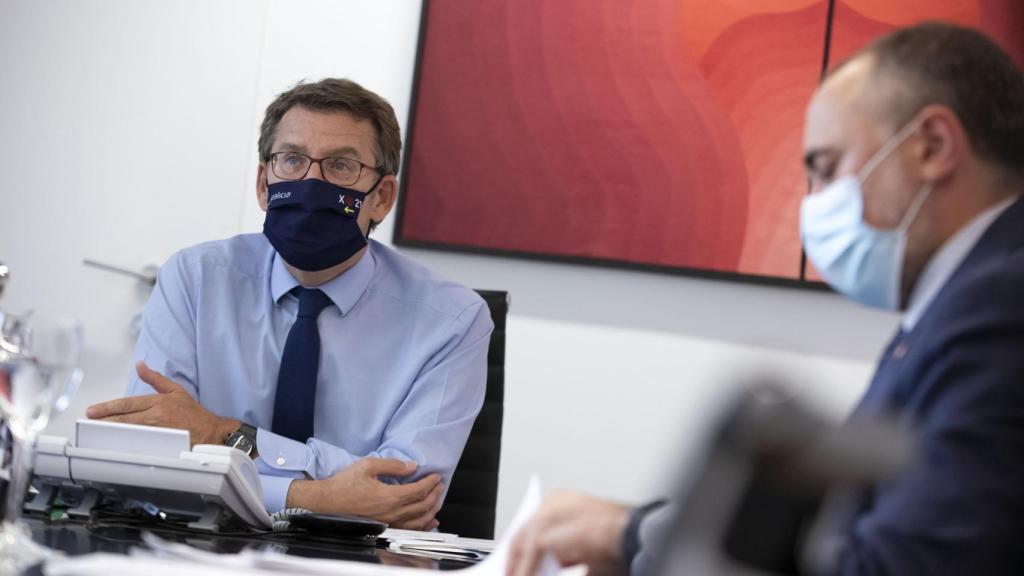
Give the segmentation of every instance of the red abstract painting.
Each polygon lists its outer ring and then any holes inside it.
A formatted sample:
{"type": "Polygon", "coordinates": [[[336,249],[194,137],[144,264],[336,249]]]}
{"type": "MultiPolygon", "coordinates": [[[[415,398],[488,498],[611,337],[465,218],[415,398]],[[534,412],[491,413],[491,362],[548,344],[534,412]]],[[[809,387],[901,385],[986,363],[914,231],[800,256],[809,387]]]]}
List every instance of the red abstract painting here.
{"type": "Polygon", "coordinates": [[[804,108],[826,68],[893,28],[928,19],[940,19],[982,28],[1020,60],[1024,60],[1024,3],[1014,0],[651,0],[640,2],[613,0],[431,0],[424,5],[424,19],[395,242],[402,245],[535,257],[796,283],[816,277],[803,269],[798,229],[799,204],[808,187],[800,163],[804,108]]]}

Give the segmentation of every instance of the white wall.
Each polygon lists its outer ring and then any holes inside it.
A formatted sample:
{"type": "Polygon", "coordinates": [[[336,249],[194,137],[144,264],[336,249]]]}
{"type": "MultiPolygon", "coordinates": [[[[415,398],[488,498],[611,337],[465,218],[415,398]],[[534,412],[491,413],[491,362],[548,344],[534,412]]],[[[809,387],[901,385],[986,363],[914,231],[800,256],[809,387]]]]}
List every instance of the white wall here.
{"type": "Polygon", "coordinates": [[[112,396],[127,384],[132,342],[128,324],[144,303],[147,292],[130,280],[81,266],[83,257],[139,268],[148,261],[161,262],[181,246],[237,233],[241,220],[238,209],[254,146],[250,136],[264,30],[264,12],[245,0],[211,2],[105,1],[101,2],[4,0],[0,22],[0,78],[4,78],[0,114],[0,258],[12,267],[12,280],[1,306],[16,313],[28,309],[82,319],[87,339],[86,379],[71,412],[50,428],[65,435],[88,404],[112,396]]]}
{"type": "MultiPolygon", "coordinates": [[[[129,322],[145,301],[134,282],[80,266],[86,256],[134,267],[163,259],[181,246],[261,228],[262,214],[255,205],[256,137],[263,109],[273,96],[301,78],[348,76],[389,98],[406,127],[420,7],[414,0],[242,0],[161,2],[153,0],[48,1],[4,0],[0,31],[0,78],[5,78],[0,125],[0,259],[13,267],[13,281],[1,305],[12,312],[32,308],[82,318],[87,332],[86,384],[70,412],[51,424],[50,433],[67,434],[88,403],[120,394],[130,371],[129,322]]],[[[545,485],[575,488],[629,501],[648,499],[666,484],[712,410],[719,392],[732,386],[738,374],[766,369],[791,379],[799,393],[838,418],[847,411],[868,381],[875,356],[895,324],[895,318],[849,305],[831,294],[587,267],[411,250],[407,253],[472,287],[506,289],[513,295],[508,334],[506,413],[498,527],[506,525],[530,473],[539,473],[545,485]]],[[[386,221],[374,235],[385,242],[391,237],[391,221],[386,221]]]]}

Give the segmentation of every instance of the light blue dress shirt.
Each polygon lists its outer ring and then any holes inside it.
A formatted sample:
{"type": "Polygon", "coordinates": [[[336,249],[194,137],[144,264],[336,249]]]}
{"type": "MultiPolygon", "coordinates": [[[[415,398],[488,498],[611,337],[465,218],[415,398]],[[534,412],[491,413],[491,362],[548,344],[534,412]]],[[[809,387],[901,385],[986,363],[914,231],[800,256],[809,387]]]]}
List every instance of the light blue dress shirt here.
{"type": "MultiPolygon", "coordinates": [[[[334,302],[319,315],[321,353],[315,403],[314,437],[304,444],[270,432],[279,364],[287,336],[297,314],[298,299],[288,292],[299,284],[262,234],[251,234],[198,245],[175,254],[160,270],[157,284],[145,309],[142,330],[133,355],[182,386],[206,408],[219,416],[237,418],[258,428],[257,445],[264,501],[270,513],[284,507],[290,482],[296,478],[325,479],[366,456],[413,460],[420,466],[412,480],[437,471],[448,485],[485,395],[487,350],[493,325],[486,303],[472,290],[441,279],[422,266],[374,240],[355,266],[320,287],[334,302]]],[[[152,388],[135,376],[128,388],[128,395],[153,394],[152,388]]]]}

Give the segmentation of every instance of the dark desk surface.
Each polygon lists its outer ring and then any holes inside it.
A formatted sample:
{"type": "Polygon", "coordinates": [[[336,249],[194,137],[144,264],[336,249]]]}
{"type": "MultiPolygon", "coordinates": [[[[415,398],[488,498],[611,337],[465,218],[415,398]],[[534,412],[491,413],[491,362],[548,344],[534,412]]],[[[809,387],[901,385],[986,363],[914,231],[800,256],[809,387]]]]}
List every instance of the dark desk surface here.
{"type": "MultiPolygon", "coordinates": [[[[144,529],[166,540],[183,543],[205,551],[220,553],[237,553],[246,549],[271,549],[286,554],[305,557],[356,561],[416,567],[435,570],[455,570],[470,567],[473,563],[451,560],[434,560],[397,553],[368,545],[352,544],[333,539],[302,537],[291,535],[259,535],[192,533],[148,527],[144,529]]],[[[62,551],[71,556],[95,552],[126,554],[130,548],[141,545],[142,528],[112,523],[100,523],[90,524],[84,521],[68,520],[52,521],[36,516],[25,518],[32,530],[34,540],[48,547],[62,551]]]]}

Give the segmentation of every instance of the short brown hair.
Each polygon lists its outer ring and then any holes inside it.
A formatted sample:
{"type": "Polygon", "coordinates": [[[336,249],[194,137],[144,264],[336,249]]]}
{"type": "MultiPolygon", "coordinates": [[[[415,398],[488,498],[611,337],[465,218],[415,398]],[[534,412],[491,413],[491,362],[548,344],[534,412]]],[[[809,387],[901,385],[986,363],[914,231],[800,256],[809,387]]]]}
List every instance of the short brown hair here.
{"type": "Polygon", "coordinates": [[[396,175],[400,166],[401,154],[401,137],[400,128],[393,108],[385,99],[349,79],[327,78],[314,83],[300,82],[290,89],[282,93],[267,107],[260,131],[258,149],[261,161],[269,162],[278,124],[287,111],[296,106],[300,106],[316,111],[340,111],[348,113],[357,119],[370,121],[375,128],[375,142],[374,151],[380,171],[385,175],[396,175]]]}
{"type": "Polygon", "coordinates": [[[912,27],[898,30],[876,40],[863,51],[875,57],[874,75],[881,81],[896,81],[900,89],[886,95],[884,106],[894,124],[904,124],[927,104],[941,104],[950,108],[960,120],[976,153],[1019,177],[1024,175],[1024,75],[1008,54],[984,34],[976,30],[939,22],[927,22],[912,27]]]}

